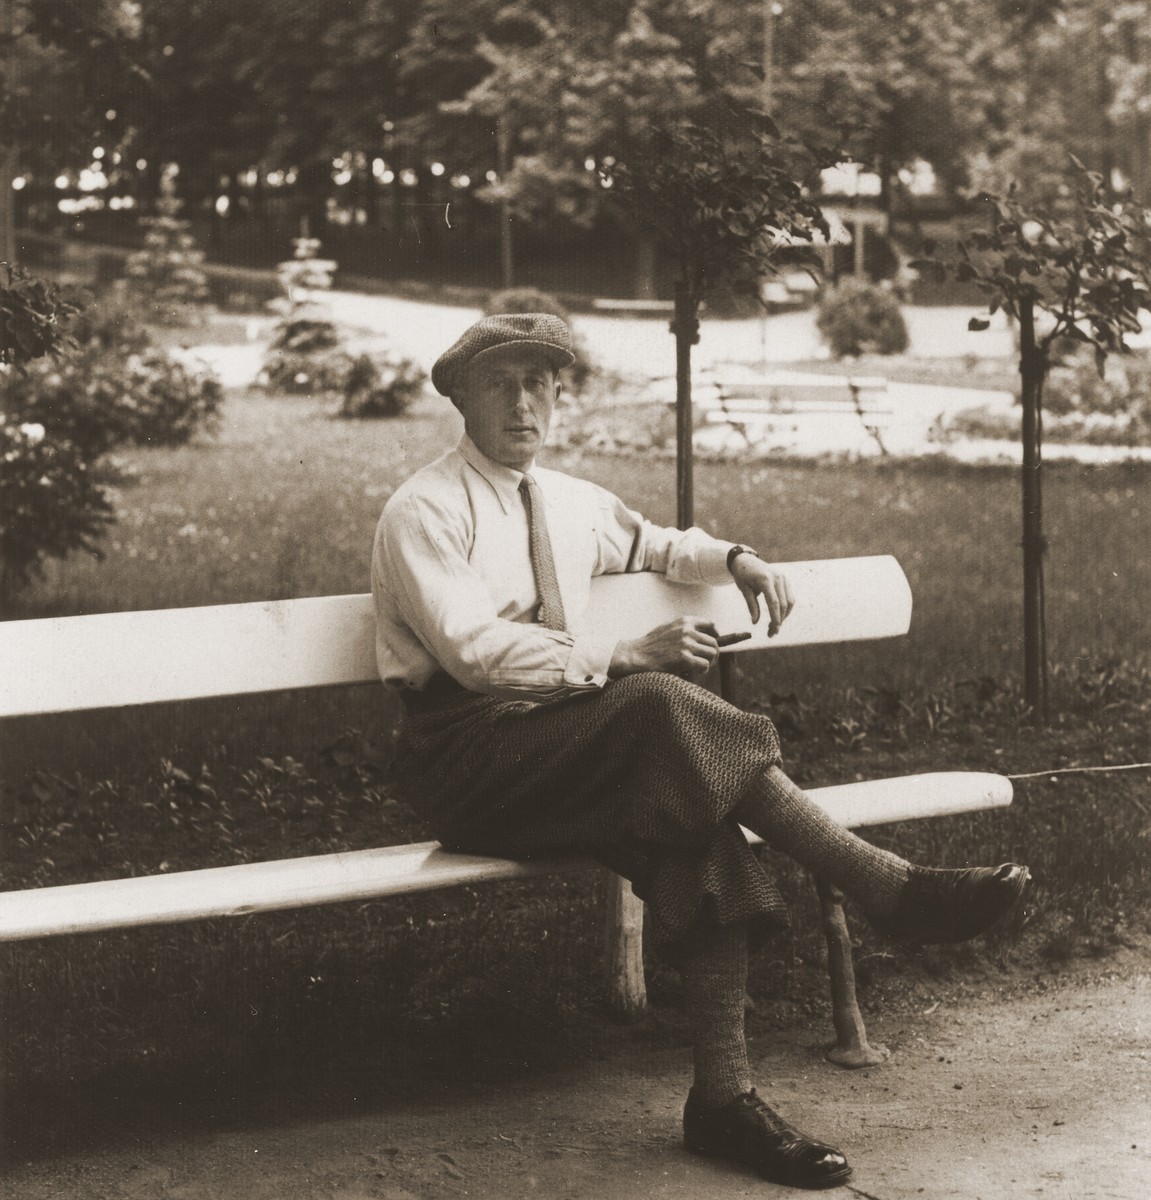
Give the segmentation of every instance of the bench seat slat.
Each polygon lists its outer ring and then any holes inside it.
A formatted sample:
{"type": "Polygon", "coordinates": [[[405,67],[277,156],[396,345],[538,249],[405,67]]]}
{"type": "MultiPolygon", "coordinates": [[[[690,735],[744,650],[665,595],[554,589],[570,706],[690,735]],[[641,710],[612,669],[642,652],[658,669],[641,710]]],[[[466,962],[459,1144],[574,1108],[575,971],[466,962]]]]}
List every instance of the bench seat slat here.
{"type": "MultiPolygon", "coordinates": [[[[579,858],[523,863],[496,858],[448,853],[432,842],[417,844],[15,892],[0,893],[0,941],[203,919],[373,898],[491,881],[520,879],[588,866],[579,858]]],[[[857,826],[1007,806],[1013,796],[1010,781],[993,773],[943,772],[811,789],[811,796],[842,825],[857,826]]]]}
{"type": "MultiPolygon", "coordinates": [[[[0,717],[59,712],[376,681],[373,602],[367,594],[308,598],[282,601],[0,622],[0,717]]],[[[739,650],[900,636],[909,629],[911,592],[898,561],[888,555],[785,564],[797,596],[797,607],[777,638],[767,641],[765,621],[739,650]]],[[[604,636],[635,637],[672,616],[687,614],[712,618],[724,633],[751,627],[744,604],[734,585],[718,588],[669,584],[660,574],[598,576],[581,625],[604,636]]]]}

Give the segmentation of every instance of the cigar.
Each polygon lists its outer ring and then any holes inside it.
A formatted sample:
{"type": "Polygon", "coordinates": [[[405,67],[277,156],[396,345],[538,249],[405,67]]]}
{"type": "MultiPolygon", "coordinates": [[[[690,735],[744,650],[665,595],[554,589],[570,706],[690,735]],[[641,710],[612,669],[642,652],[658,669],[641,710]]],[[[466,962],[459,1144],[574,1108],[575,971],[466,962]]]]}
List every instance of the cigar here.
{"type": "Polygon", "coordinates": [[[722,648],[750,639],[753,634],[746,632],[738,632],[724,635],[720,635],[717,639],[718,646],[722,648]]]}

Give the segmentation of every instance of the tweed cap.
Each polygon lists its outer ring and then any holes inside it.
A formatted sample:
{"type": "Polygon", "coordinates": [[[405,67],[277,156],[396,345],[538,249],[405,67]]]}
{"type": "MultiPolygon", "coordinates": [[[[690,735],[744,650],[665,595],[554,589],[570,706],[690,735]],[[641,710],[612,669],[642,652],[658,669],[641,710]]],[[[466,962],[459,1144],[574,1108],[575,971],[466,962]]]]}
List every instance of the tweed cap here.
{"type": "Polygon", "coordinates": [[[492,351],[512,346],[538,349],[544,352],[554,369],[558,370],[572,364],[574,357],[570,330],[562,319],[546,313],[502,314],[485,317],[468,328],[450,348],[442,354],[433,366],[431,376],[433,384],[439,393],[450,397],[462,381],[465,370],[478,358],[492,351]]]}

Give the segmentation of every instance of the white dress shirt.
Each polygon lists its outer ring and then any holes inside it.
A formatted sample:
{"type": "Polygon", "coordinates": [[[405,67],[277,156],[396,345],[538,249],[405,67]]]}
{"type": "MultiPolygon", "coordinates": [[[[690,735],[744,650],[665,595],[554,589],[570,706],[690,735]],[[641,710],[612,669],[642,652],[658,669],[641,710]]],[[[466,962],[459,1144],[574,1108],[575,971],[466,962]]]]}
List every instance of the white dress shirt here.
{"type": "Polygon", "coordinates": [[[389,688],[421,690],[440,668],[469,690],[511,698],[544,698],[565,692],[603,688],[616,642],[582,625],[593,575],[652,570],[680,582],[722,585],[731,581],[726,559],[732,543],[716,539],[697,528],[682,531],[653,525],[600,486],[554,471],[536,467],[530,471],[542,491],[568,631],[549,630],[535,622],[539,599],[530,561],[527,513],[519,489],[522,473],[489,460],[465,434],[456,448],[414,474],[388,500],[378,524],[373,551],[372,586],[377,620],[376,653],[380,677],[389,688]]]}

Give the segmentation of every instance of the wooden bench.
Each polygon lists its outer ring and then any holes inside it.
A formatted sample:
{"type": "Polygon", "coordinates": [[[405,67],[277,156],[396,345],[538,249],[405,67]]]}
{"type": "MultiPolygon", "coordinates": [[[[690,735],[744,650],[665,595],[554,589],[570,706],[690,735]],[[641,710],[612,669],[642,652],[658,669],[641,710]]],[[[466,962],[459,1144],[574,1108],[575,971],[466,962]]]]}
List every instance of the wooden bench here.
{"type": "MultiPolygon", "coordinates": [[[[349,595],[274,602],[0,622],[0,718],[221,696],[374,682],[374,612],[369,595],[349,595]]],[[[526,863],[444,852],[435,842],[414,844],[166,874],[0,893],[0,940],[8,941],[352,901],[586,868],[586,860],[526,863]]],[[[710,617],[722,633],[751,629],[752,637],[726,652],[900,636],[908,631],[911,609],[910,588],[896,560],[883,556],[791,564],[787,567],[798,605],[777,638],[767,640],[764,621],[753,630],[737,589],[674,585],[655,575],[610,576],[595,580],[586,624],[603,633],[630,638],[677,614],[710,617]]],[[[940,773],[814,789],[813,797],[843,825],[858,826],[982,809],[1011,803],[1011,784],[1000,776],[975,773],[940,773]]],[[[830,962],[837,1046],[829,1055],[846,1066],[878,1061],[883,1053],[869,1047],[855,1001],[850,947],[839,894],[819,884],[830,962]]],[[[642,906],[619,879],[609,894],[607,968],[610,997],[620,1011],[633,1016],[646,1006],[642,961],[642,906]]]]}
{"type": "Polygon", "coordinates": [[[710,392],[704,392],[700,399],[706,424],[731,428],[751,445],[766,437],[776,438],[811,433],[814,427],[841,440],[865,431],[885,453],[882,435],[894,414],[887,400],[887,380],[876,377],[797,376],[765,373],[757,376],[720,374],[710,392]]]}

